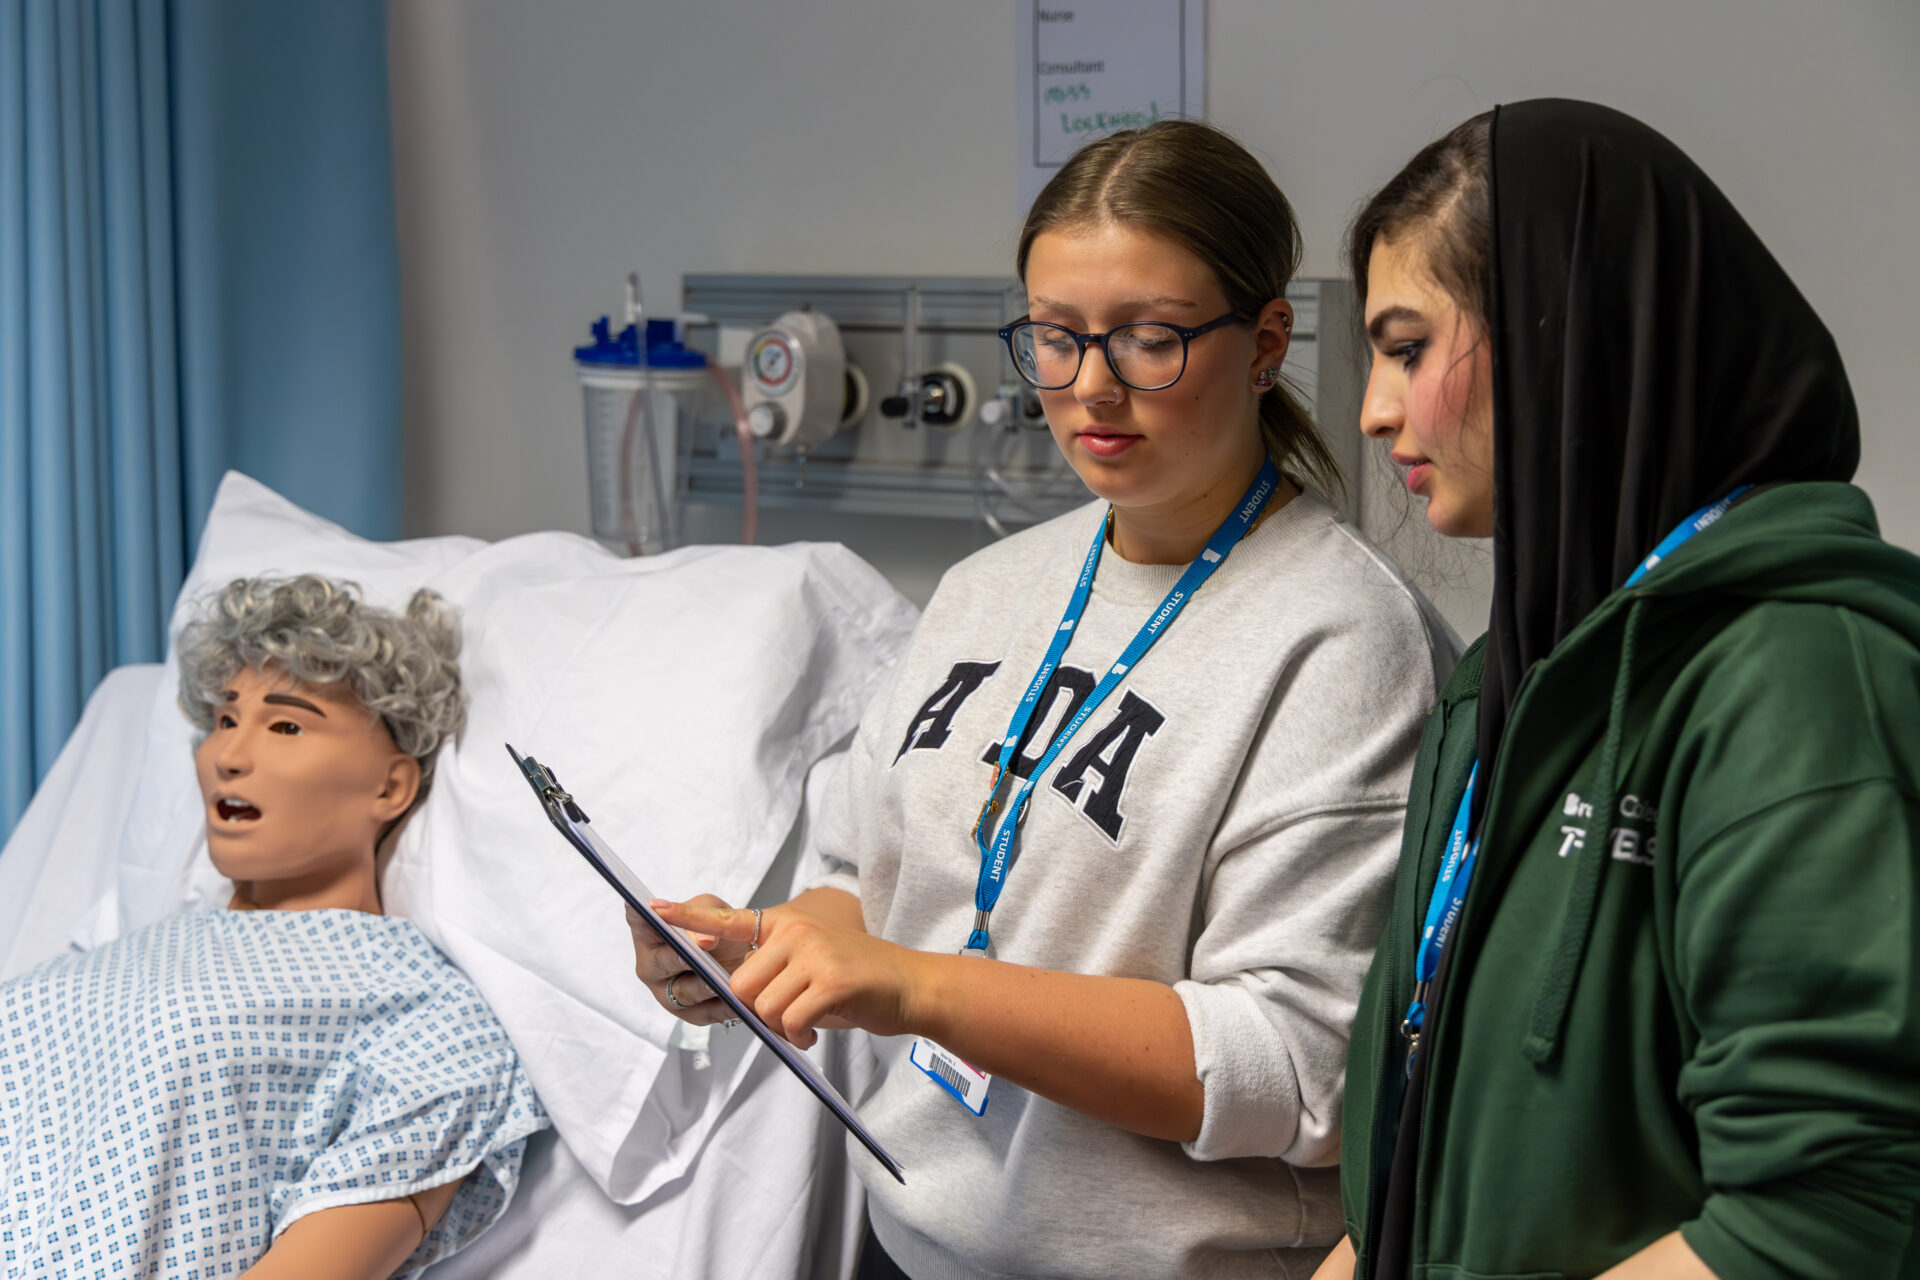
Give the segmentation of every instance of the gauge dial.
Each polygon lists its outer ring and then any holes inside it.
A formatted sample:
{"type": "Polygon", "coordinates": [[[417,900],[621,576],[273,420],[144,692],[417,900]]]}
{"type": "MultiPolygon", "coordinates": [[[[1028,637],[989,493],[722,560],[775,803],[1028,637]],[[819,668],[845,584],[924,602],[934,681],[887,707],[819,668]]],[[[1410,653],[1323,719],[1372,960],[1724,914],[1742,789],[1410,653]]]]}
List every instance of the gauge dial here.
{"type": "Polygon", "coordinates": [[[795,350],[787,335],[776,330],[763,333],[756,338],[749,350],[748,367],[761,392],[769,396],[777,396],[788,390],[797,376],[798,362],[795,350]]]}

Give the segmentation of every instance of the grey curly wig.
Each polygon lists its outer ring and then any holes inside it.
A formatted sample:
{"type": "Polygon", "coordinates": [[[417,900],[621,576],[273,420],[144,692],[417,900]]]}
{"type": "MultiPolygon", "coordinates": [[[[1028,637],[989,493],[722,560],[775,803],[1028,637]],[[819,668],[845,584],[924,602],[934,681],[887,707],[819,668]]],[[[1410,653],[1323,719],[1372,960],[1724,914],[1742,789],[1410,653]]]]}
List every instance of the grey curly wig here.
{"type": "Polygon", "coordinates": [[[184,627],[178,641],[180,672],[178,704],[202,739],[211,732],[230,681],[243,669],[263,670],[272,665],[305,687],[344,684],[367,710],[381,718],[399,750],[420,762],[422,796],[430,782],[438,747],[462,730],[467,706],[458,662],[461,640],[457,611],[428,589],[415,592],[404,616],[363,602],[357,585],[312,574],[282,579],[238,579],[204,600],[198,616],[184,627]]]}

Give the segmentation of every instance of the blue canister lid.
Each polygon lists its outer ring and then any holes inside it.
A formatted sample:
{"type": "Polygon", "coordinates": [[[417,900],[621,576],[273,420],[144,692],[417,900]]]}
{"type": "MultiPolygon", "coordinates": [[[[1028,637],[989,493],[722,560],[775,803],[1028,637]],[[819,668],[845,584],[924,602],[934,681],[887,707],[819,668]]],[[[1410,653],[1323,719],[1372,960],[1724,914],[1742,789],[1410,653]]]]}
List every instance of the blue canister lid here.
{"type": "Polygon", "coordinates": [[[704,353],[688,348],[676,338],[677,322],[671,318],[647,319],[645,339],[647,364],[652,367],[679,368],[702,368],[708,363],[704,353]]]}
{"type": "Polygon", "coordinates": [[[610,336],[610,320],[604,316],[592,324],[593,343],[574,348],[576,361],[585,364],[637,366],[639,362],[637,333],[634,325],[626,325],[617,338],[610,336]]]}
{"type": "MultiPolygon", "coordinates": [[[[612,335],[610,320],[603,316],[592,324],[593,343],[573,349],[576,361],[583,364],[636,367],[640,365],[640,339],[635,325],[627,324],[616,337],[612,335]]],[[[708,362],[705,354],[687,347],[675,337],[676,322],[670,317],[646,321],[646,363],[651,368],[703,368],[708,362]]]]}

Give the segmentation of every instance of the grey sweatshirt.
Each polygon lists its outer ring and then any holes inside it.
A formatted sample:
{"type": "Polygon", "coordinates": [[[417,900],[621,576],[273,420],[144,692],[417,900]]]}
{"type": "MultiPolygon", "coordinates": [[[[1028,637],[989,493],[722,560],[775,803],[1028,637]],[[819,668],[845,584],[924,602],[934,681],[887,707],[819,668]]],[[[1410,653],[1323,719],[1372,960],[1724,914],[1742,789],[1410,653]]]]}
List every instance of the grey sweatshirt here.
{"type": "MultiPolygon", "coordinates": [[[[1189,1017],[1205,1106],[1198,1140],[1184,1144],[1133,1135],[996,1080],[985,1115],[975,1117],[907,1060],[909,1039],[876,1040],[881,1071],[858,1111],[908,1172],[901,1187],[854,1145],[880,1242],[915,1280],[1015,1275],[1061,1277],[1306,1275],[1342,1230],[1335,1161],[1349,1025],[1384,915],[1421,723],[1460,647],[1455,636],[1395,568],[1315,495],[1298,496],[1251,532],[1056,759],[1033,796],[991,928],[994,959],[1061,970],[1157,980],[1174,986],[1189,1017]]],[[[905,656],[869,708],[820,814],[819,843],[834,874],[819,882],[859,894],[868,931],[914,949],[957,951],[970,933],[980,858],[970,830],[988,791],[999,741],[1058,624],[1106,505],[1097,502],[980,551],[945,575],[905,656]]],[[[1158,606],[1184,567],[1130,564],[1108,547],[1066,657],[1038,706],[1021,758],[1029,775],[1050,740],[1158,606]]]]}

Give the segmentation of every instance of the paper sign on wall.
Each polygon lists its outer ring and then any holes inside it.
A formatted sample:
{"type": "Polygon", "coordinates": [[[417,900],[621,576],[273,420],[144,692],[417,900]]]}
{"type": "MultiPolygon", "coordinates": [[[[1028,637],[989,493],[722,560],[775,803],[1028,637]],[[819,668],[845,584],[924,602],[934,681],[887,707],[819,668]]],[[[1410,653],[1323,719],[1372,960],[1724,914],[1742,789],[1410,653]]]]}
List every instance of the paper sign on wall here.
{"type": "Polygon", "coordinates": [[[1020,191],[1022,212],[1075,149],[1093,138],[1169,116],[1204,117],[1204,0],[1020,0],[1018,41],[1020,117],[1020,191]]]}

